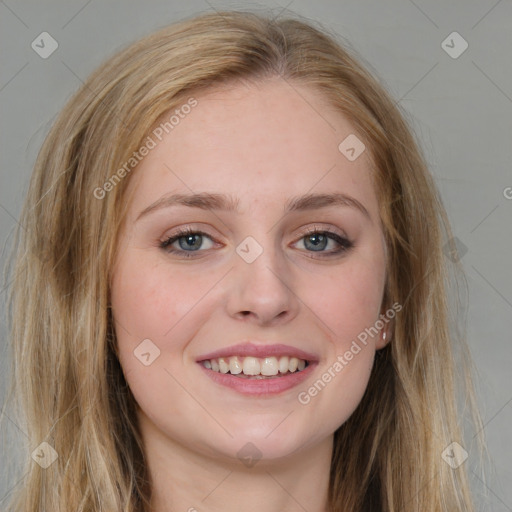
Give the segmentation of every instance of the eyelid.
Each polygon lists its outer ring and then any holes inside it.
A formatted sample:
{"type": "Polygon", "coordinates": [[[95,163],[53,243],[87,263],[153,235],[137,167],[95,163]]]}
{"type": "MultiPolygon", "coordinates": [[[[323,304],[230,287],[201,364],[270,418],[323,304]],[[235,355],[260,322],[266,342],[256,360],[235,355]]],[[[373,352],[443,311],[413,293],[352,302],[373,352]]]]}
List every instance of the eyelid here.
{"type": "Polygon", "coordinates": [[[338,228],[333,228],[329,226],[325,227],[322,227],[322,226],[315,223],[312,228],[311,226],[307,228],[306,232],[302,235],[300,236],[305,236],[309,234],[313,234],[319,232],[323,232],[331,234],[334,234],[342,238],[349,240],[349,238],[343,231],[338,228]]]}
{"type": "MultiPolygon", "coordinates": [[[[297,235],[299,239],[308,235],[323,232],[330,234],[334,234],[349,241],[350,237],[342,230],[338,228],[333,228],[329,226],[324,227],[315,222],[312,228],[310,224],[303,233],[302,228],[298,228],[298,231],[303,234],[297,235]]],[[[195,227],[194,225],[186,225],[182,227],[176,228],[176,230],[169,235],[164,235],[160,242],[162,242],[178,236],[184,236],[188,234],[200,234],[208,237],[215,241],[216,241],[216,237],[210,234],[199,227],[195,227]]]]}

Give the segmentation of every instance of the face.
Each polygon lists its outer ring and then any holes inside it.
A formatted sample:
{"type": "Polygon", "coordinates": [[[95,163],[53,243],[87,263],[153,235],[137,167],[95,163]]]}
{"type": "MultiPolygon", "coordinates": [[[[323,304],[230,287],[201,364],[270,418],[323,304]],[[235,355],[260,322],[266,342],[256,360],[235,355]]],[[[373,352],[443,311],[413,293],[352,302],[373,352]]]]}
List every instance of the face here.
{"type": "Polygon", "coordinates": [[[351,160],[337,146],[356,130],[315,89],[274,79],[258,85],[235,85],[195,95],[197,102],[166,135],[152,136],[156,143],[131,176],[128,188],[133,195],[121,236],[111,282],[111,298],[121,366],[139,407],[138,414],[143,434],[212,457],[232,460],[249,441],[255,445],[264,459],[276,459],[324,442],[346,421],[358,405],[367,386],[375,352],[384,345],[380,336],[369,336],[363,344],[360,335],[380,318],[386,271],[386,253],[376,197],[371,180],[368,150],[351,160]],[[171,195],[209,194],[202,201],[174,202],[171,195]],[[292,355],[308,361],[305,370],[293,372],[292,355]],[[224,362],[216,361],[215,352],[226,350],[224,362]],[[340,194],[344,201],[325,201],[331,194],[340,194]],[[216,195],[234,203],[229,209],[216,195]],[[241,376],[257,372],[261,378],[241,376]],[[317,200],[297,200],[318,195],[317,200]]]}

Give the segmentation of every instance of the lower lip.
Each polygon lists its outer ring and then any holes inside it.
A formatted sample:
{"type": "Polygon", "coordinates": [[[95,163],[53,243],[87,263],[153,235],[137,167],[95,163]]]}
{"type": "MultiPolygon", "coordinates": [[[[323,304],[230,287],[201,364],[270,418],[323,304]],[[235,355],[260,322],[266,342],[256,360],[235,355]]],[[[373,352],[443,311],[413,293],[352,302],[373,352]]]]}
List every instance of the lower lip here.
{"type": "Polygon", "coordinates": [[[309,363],[304,370],[279,377],[266,379],[249,379],[237,377],[230,374],[224,374],[208,369],[201,363],[198,364],[208,377],[218,384],[225,386],[247,395],[273,395],[281,393],[290,389],[300,384],[312,374],[317,364],[317,362],[309,363]]]}

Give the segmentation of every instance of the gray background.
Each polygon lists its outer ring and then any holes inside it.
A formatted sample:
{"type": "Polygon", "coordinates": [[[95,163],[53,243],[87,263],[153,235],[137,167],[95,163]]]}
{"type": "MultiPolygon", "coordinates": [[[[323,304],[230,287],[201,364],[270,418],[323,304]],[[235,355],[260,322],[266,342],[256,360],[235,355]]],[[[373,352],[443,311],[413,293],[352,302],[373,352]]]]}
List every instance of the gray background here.
{"type": "MultiPolygon", "coordinates": [[[[189,15],[226,8],[251,9],[272,8],[275,15],[286,16],[286,9],[318,22],[347,39],[408,114],[439,186],[456,236],[467,250],[462,258],[469,288],[469,307],[464,313],[472,353],[477,369],[477,386],[491,460],[489,480],[484,484],[474,472],[471,449],[468,461],[473,487],[480,500],[480,511],[512,511],[512,451],[511,447],[512,415],[512,335],[512,225],[512,102],[512,1],[429,1],[395,0],[386,2],[321,0],[315,2],[279,0],[264,3],[208,1],[106,1],[94,0],[24,1],[0,0],[1,75],[0,82],[0,104],[2,124],[0,182],[0,264],[6,259],[35,157],[53,119],[82,81],[107,57],[130,42],[162,26],[189,15]],[[48,31],[60,46],[48,59],[42,59],[30,46],[41,32],[48,31]],[[468,49],[457,58],[449,57],[440,44],[455,30],[469,43],[468,49]]],[[[5,394],[5,379],[10,366],[4,318],[1,314],[0,404],[5,394]]],[[[0,484],[0,509],[3,497],[16,482],[4,477],[0,484]]],[[[13,422],[8,422],[1,436],[24,436],[13,422]]],[[[2,454],[2,467],[13,455],[2,454]]],[[[4,309],[5,293],[2,288],[0,309],[4,309]]]]}

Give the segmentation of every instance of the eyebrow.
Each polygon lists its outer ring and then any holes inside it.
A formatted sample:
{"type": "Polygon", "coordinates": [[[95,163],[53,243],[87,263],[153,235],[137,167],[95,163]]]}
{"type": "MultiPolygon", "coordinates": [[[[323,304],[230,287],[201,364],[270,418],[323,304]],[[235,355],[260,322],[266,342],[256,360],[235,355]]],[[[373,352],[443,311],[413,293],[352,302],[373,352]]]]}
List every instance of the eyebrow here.
{"type": "MultiPolygon", "coordinates": [[[[209,193],[197,193],[193,194],[176,194],[164,196],[157,200],[142,211],[137,217],[137,221],[152,212],[166,208],[179,205],[206,210],[217,210],[238,213],[239,200],[225,194],[209,193]]],[[[284,212],[289,212],[304,211],[336,206],[350,207],[355,209],[371,220],[370,214],[363,204],[356,199],[343,193],[323,193],[319,194],[308,194],[290,198],[284,206],[284,212]]]]}

